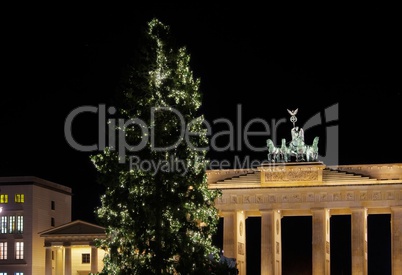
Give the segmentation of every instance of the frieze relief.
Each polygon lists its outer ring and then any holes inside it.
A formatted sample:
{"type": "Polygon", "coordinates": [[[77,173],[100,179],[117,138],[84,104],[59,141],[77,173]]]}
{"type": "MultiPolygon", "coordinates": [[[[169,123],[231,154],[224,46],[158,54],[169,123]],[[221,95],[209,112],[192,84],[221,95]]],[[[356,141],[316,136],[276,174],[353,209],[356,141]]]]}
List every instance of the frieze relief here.
{"type": "Polygon", "coordinates": [[[351,201],[355,200],[355,196],[354,192],[347,192],[346,195],[346,199],[347,201],[351,201]]]}
{"type": "Polygon", "coordinates": [[[264,203],[264,196],[262,195],[256,195],[256,203],[264,203]]]}
{"type": "Polygon", "coordinates": [[[336,201],[342,201],[342,196],[341,192],[336,192],[334,193],[333,194],[333,200],[336,201]]]}
{"type": "Polygon", "coordinates": [[[322,192],[312,193],[314,192],[302,193],[299,192],[291,193],[258,194],[254,195],[224,195],[216,200],[216,204],[262,204],[266,203],[270,204],[275,203],[297,203],[308,202],[312,203],[317,202],[331,202],[354,201],[367,201],[390,200],[395,200],[402,199],[402,191],[396,190],[392,191],[366,191],[322,192]]]}
{"type": "Polygon", "coordinates": [[[306,201],[310,202],[314,202],[315,201],[315,197],[314,193],[309,193],[308,192],[306,201]]]}
{"type": "Polygon", "coordinates": [[[250,201],[250,196],[246,195],[244,195],[243,198],[243,202],[244,204],[248,204],[252,201],[250,201]]]}
{"type": "Polygon", "coordinates": [[[367,192],[360,192],[360,199],[361,201],[368,200],[367,192]]]}
{"type": "Polygon", "coordinates": [[[324,202],[329,201],[329,198],[327,193],[321,193],[320,196],[320,201],[324,202]]]}
{"type": "Polygon", "coordinates": [[[241,196],[232,195],[230,201],[232,202],[230,203],[237,204],[239,200],[240,197],[241,199],[241,196]]]}
{"type": "Polygon", "coordinates": [[[387,200],[394,200],[395,198],[394,192],[387,192],[387,200]]]}
{"type": "Polygon", "coordinates": [[[372,199],[375,200],[381,200],[382,199],[381,192],[373,192],[372,199]]]}

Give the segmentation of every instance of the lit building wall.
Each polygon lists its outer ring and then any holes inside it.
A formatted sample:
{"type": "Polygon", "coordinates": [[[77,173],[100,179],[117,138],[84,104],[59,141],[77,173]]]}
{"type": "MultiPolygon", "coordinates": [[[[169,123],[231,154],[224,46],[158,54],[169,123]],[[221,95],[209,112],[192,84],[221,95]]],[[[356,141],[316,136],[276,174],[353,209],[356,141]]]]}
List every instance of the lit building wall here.
{"type": "Polygon", "coordinates": [[[7,259],[0,259],[0,272],[6,272],[11,275],[17,272],[23,272],[24,274],[41,275],[45,274],[45,252],[43,240],[38,233],[39,232],[52,227],[52,217],[54,221],[54,226],[60,225],[71,221],[71,188],[38,178],[34,177],[4,177],[0,179],[0,195],[7,195],[8,199],[7,202],[3,200],[0,204],[2,210],[0,216],[7,217],[8,227],[7,232],[3,231],[0,237],[3,242],[7,242],[7,259]],[[16,224],[18,215],[23,217],[23,232],[11,232],[17,229],[16,224]],[[9,217],[15,217],[11,221],[9,217]],[[14,229],[11,227],[14,222],[14,229]],[[55,206],[52,210],[52,205],[55,206]]]}

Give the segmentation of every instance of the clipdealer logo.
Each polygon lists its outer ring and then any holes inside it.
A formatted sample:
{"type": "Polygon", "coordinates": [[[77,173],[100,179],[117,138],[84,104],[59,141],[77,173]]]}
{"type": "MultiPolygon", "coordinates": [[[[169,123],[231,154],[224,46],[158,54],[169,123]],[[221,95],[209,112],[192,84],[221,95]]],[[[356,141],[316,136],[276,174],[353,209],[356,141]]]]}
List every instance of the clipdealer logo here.
{"type": "MultiPolygon", "coordinates": [[[[142,160],[134,154],[140,151],[150,144],[153,151],[170,151],[183,141],[192,149],[198,151],[213,150],[217,152],[249,150],[253,152],[267,152],[266,143],[256,147],[250,141],[251,136],[264,136],[273,140],[279,140],[277,136],[277,130],[280,125],[287,122],[286,118],[274,119],[269,122],[261,118],[253,118],[243,124],[241,104],[237,105],[235,122],[225,118],[218,118],[210,122],[206,120],[202,121],[209,139],[209,144],[205,147],[196,147],[191,141],[192,136],[200,135],[200,133],[191,132],[189,126],[196,121],[185,121],[184,116],[176,109],[172,107],[150,107],[150,125],[140,118],[122,119],[124,118],[109,118],[117,113],[116,107],[107,107],[104,103],[97,106],[80,106],[71,111],[66,118],[64,125],[64,132],[67,143],[76,150],[83,152],[91,152],[102,151],[107,148],[117,151],[120,163],[125,163],[128,155],[131,168],[166,172],[174,170],[186,171],[186,160],[173,159],[156,161],[142,160]],[[155,146],[155,126],[156,122],[155,117],[160,112],[168,112],[176,117],[180,128],[180,133],[175,142],[163,147],[155,146]],[[73,122],[79,119],[80,115],[89,113],[97,115],[98,125],[98,143],[89,145],[83,145],[73,137],[73,122]],[[125,130],[130,127],[138,127],[142,132],[142,139],[136,144],[129,144],[126,139],[126,134],[125,130]],[[214,133],[213,126],[219,124],[227,129],[214,133]],[[228,142],[221,146],[217,141],[223,137],[227,137],[228,142]],[[250,131],[253,125],[257,125],[263,131],[250,131]]],[[[337,124],[339,117],[339,104],[336,103],[318,112],[307,120],[302,127],[305,132],[316,126],[325,126],[325,143],[325,153],[324,157],[319,155],[319,159],[329,165],[338,165],[339,153],[339,128],[337,124]]],[[[231,166],[248,166],[251,162],[255,166],[267,160],[241,160],[235,157],[235,160],[210,160],[211,169],[222,169],[231,166]]],[[[234,167],[238,168],[251,168],[249,167],[234,167]]]]}

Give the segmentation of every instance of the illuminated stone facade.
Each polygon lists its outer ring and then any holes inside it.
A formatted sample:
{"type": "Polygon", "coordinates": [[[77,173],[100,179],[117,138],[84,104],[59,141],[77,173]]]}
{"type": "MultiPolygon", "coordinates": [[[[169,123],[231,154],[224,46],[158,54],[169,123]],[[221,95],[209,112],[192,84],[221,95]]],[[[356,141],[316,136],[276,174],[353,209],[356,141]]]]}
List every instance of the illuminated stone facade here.
{"type": "Polygon", "coordinates": [[[287,163],[273,164],[255,169],[211,170],[207,171],[209,188],[222,190],[222,196],[216,201],[216,205],[224,222],[223,245],[225,256],[237,259],[240,275],[246,274],[246,242],[245,221],[247,217],[256,216],[261,217],[261,260],[261,274],[281,274],[281,224],[280,219],[284,216],[312,216],[312,256],[313,262],[312,267],[314,275],[330,274],[330,216],[335,215],[351,215],[352,274],[367,274],[367,216],[374,214],[391,214],[391,256],[392,274],[402,274],[402,163],[390,164],[352,165],[328,166],[320,162],[307,163],[287,163]]]}
{"type": "Polygon", "coordinates": [[[0,229],[0,274],[58,275],[70,275],[95,273],[102,270],[104,251],[94,245],[95,239],[104,238],[106,234],[104,228],[84,221],[71,221],[72,202],[71,204],[72,188],[39,178],[27,176],[28,177],[0,177],[0,217],[2,222],[0,229]],[[12,221],[17,221],[12,217],[20,217],[21,230],[15,230],[12,221]],[[22,244],[18,259],[15,249],[17,243],[22,244]]]}

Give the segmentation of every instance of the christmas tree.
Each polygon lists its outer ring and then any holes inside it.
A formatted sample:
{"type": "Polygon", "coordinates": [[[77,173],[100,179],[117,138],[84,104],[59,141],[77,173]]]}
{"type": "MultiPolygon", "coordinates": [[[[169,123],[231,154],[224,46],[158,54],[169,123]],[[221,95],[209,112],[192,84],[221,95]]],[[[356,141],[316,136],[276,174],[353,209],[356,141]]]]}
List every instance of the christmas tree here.
{"type": "Polygon", "coordinates": [[[121,96],[116,111],[117,118],[108,125],[116,138],[109,139],[109,146],[102,152],[91,157],[99,173],[99,182],[105,186],[105,192],[101,199],[101,205],[97,210],[97,215],[101,224],[106,227],[106,238],[99,241],[99,246],[107,251],[104,261],[104,274],[214,274],[212,269],[217,268],[219,252],[212,242],[212,237],[216,232],[219,219],[214,203],[221,191],[208,189],[205,169],[207,165],[206,152],[208,148],[208,138],[203,115],[198,112],[201,104],[200,81],[194,77],[189,65],[190,57],[185,47],[177,47],[170,33],[170,28],[155,18],[148,23],[137,55],[124,76],[118,90],[121,96]]]}

